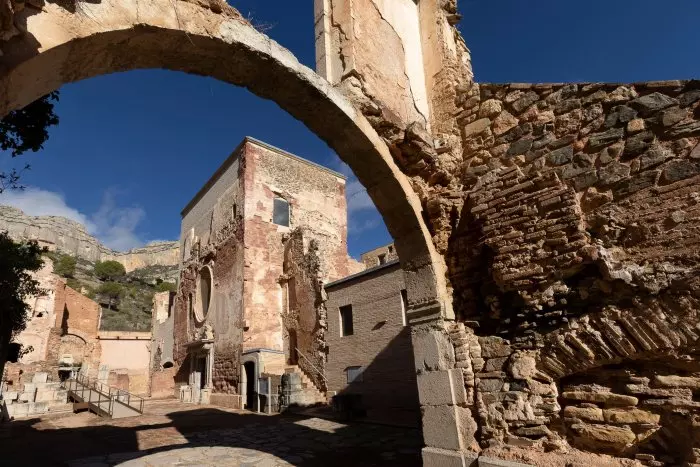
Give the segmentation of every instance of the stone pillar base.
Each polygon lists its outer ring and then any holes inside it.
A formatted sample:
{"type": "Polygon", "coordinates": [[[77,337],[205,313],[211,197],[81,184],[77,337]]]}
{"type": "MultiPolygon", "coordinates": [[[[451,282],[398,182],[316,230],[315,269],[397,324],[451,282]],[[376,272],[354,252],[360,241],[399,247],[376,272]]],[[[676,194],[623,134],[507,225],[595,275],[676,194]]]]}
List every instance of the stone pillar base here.
{"type": "Polygon", "coordinates": [[[429,447],[425,447],[422,451],[423,467],[478,467],[478,453],[454,451],[429,447]]]}

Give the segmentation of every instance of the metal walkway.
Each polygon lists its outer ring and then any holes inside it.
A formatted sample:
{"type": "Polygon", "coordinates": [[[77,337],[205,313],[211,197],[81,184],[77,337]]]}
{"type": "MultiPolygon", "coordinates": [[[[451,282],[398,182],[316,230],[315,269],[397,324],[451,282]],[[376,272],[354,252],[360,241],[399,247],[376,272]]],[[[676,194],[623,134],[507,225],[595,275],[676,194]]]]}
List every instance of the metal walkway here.
{"type": "Polygon", "coordinates": [[[78,376],[77,378],[68,380],[66,385],[68,392],[68,398],[74,400],[74,408],[86,408],[102,417],[116,419],[142,415],[143,411],[144,399],[122,390],[109,386],[94,379],[91,379],[84,376],[78,376]]]}

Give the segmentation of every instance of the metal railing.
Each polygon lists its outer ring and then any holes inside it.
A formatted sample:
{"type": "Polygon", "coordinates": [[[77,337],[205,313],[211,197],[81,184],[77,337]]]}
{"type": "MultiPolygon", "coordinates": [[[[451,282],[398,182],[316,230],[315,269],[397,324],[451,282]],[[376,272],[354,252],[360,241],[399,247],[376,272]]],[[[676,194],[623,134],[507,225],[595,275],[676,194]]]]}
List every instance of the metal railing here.
{"type": "MultiPolygon", "coordinates": [[[[310,366],[314,369],[323,380],[325,383],[327,389],[328,386],[328,381],[322,371],[317,368],[311,361],[310,359],[305,356],[303,352],[301,352],[298,348],[294,347],[298,355],[300,355],[303,359],[307,361],[310,366]]],[[[301,369],[301,366],[298,367],[301,369]]]]}
{"type": "Polygon", "coordinates": [[[96,406],[96,409],[104,412],[111,417],[114,413],[114,406],[117,402],[127,406],[143,415],[144,398],[132,394],[127,391],[112,387],[98,380],[82,375],[78,375],[77,377],[68,381],[67,389],[80,397],[83,401],[96,406]],[[106,412],[102,405],[103,402],[108,403],[106,412]],[[97,394],[97,400],[94,400],[93,391],[97,394]],[[87,390],[88,400],[84,396],[87,390]]]}

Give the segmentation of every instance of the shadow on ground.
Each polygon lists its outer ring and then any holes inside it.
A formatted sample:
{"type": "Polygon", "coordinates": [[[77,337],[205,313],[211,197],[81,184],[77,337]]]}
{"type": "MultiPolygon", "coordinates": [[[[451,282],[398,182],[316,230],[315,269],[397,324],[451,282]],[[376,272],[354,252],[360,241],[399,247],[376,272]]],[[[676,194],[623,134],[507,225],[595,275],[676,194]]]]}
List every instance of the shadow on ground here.
{"type": "Polygon", "coordinates": [[[282,465],[326,466],[420,465],[421,438],[419,430],[364,424],[343,424],[326,420],[288,415],[268,416],[209,407],[193,409],[189,406],[175,402],[150,403],[143,417],[108,421],[86,414],[15,421],[0,426],[0,465],[96,467],[110,465],[137,466],[176,465],[257,466],[262,467],[282,465]]]}

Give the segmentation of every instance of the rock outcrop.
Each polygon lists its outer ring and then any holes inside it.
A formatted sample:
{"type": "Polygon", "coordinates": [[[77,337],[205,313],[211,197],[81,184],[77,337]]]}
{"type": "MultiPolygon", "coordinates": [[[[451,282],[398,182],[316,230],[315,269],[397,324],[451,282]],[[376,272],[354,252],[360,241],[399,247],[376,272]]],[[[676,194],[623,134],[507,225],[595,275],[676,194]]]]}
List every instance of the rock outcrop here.
{"type": "Polygon", "coordinates": [[[35,240],[50,250],[69,254],[90,262],[114,260],[123,264],[127,272],[150,266],[173,266],[179,263],[179,242],[155,242],[140,248],[133,249],[127,252],[117,252],[110,249],[101,244],[98,239],[89,234],[84,225],[66,218],[55,216],[30,216],[15,208],[7,206],[0,206],[0,230],[6,230],[14,240],[35,240]]]}

